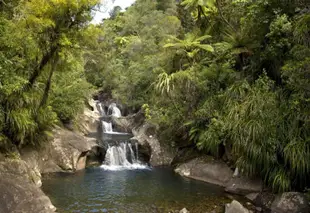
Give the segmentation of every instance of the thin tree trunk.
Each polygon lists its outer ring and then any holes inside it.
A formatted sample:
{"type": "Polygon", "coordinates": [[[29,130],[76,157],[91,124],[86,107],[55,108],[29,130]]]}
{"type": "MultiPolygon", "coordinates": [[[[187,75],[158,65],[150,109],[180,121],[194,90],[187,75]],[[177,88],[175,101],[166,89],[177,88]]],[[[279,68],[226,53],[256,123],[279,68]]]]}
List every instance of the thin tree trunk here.
{"type": "Polygon", "coordinates": [[[56,52],[58,48],[58,46],[53,46],[50,51],[45,54],[42,58],[39,65],[35,68],[33,73],[31,75],[28,81],[28,83],[25,87],[24,90],[27,90],[27,88],[31,88],[36,81],[39,76],[40,76],[41,72],[52,57],[56,52]]]}
{"type": "Polygon", "coordinates": [[[55,71],[57,67],[59,61],[59,57],[57,53],[52,63],[48,78],[46,82],[45,88],[44,91],[41,102],[40,101],[39,109],[44,106],[46,105],[48,99],[49,93],[51,86],[52,78],[55,71]]]}

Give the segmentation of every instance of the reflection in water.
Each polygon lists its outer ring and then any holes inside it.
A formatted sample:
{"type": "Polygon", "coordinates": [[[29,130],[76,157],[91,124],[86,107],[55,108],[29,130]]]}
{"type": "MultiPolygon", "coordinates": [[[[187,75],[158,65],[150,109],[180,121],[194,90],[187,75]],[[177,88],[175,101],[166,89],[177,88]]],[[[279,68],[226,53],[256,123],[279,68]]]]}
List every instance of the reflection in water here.
{"type": "Polygon", "coordinates": [[[51,199],[54,205],[58,208],[58,212],[66,213],[69,212],[90,212],[129,213],[166,212],[186,207],[196,213],[205,212],[210,209],[213,209],[215,205],[226,202],[222,189],[216,186],[196,181],[183,178],[175,174],[171,170],[162,168],[157,168],[150,170],[132,170],[108,171],[101,168],[91,168],[84,171],[73,174],[62,174],[45,176],[43,180],[43,189],[51,199]]]}
{"type": "Polygon", "coordinates": [[[227,201],[221,188],[197,181],[186,179],[179,176],[169,169],[159,168],[144,170],[132,170],[108,171],[101,168],[91,168],[84,171],[78,172],[74,174],[62,174],[45,176],[43,180],[43,189],[61,213],[76,212],[83,212],[136,213],[167,212],[185,207],[192,212],[198,213],[213,209],[215,204],[218,205],[227,201]]]}

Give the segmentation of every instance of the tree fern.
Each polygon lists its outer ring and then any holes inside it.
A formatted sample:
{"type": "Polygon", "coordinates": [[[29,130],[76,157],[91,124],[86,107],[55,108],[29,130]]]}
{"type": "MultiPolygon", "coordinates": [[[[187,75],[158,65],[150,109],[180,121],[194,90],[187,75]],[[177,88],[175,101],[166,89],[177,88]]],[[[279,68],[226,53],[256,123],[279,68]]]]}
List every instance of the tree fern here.
{"type": "Polygon", "coordinates": [[[162,47],[167,48],[175,48],[175,49],[184,51],[190,58],[193,58],[198,52],[202,50],[208,52],[213,52],[214,50],[215,49],[211,46],[212,45],[201,43],[207,39],[209,39],[212,37],[209,35],[204,35],[200,37],[193,33],[189,33],[185,35],[185,39],[183,40],[179,39],[175,37],[171,36],[170,37],[168,40],[169,43],[167,43],[162,47]]]}

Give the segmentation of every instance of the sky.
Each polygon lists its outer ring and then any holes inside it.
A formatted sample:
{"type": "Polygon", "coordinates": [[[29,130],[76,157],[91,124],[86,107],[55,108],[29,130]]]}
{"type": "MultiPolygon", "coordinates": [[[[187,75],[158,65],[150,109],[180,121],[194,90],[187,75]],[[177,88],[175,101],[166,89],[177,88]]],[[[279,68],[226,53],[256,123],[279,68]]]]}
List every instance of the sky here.
{"type": "Polygon", "coordinates": [[[109,11],[112,10],[115,6],[119,6],[124,10],[135,2],[135,0],[115,0],[113,4],[113,0],[103,0],[103,3],[104,5],[100,12],[99,11],[97,12],[96,13],[92,22],[94,24],[99,24],[103,18],[108,18],[109,16],[109,11]]]}

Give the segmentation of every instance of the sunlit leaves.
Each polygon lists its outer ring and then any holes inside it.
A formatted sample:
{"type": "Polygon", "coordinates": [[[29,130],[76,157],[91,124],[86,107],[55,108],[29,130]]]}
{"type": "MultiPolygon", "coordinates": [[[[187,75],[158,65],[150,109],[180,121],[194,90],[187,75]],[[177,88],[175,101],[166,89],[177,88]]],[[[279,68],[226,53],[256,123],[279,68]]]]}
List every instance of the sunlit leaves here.
{"type": "Polygon", "coordinates": [[[210,14],[208,13],[213,13],[217,11],[216,7],[215,6],[215,0],[183,0],[180,4],[186,8],[184,9],[188,9],[192,11],[192,14],[195,19],[200,19],[202,15],[203,16],[206,16],[210,14]]]}
{"type": "Polygon", "coordinates": [[[164,72],[165,73],[161,73],[158,77],[157,84],[156,83],[156,88],[159,92],[163,94],[163,93],[167,92],[165,93],[170,93],[170,92],[174,87],[172,80],[173,82],[173,73],[172,75],[168,75],[168,74],[164,72]]]}
{"type": "Polygon", "coordinates": [[[199,50],[203,50],[209,52],[213,52],[214,50],[212,46],[211,45],[202,43],[204,40],[209,39],[212,37],[210,35],[206,35],[199,37],[198,38],[195,34],[189,33],[187,34],[186,35],[184,40],[182,40],[171,36],[168,40],[169,43],[164,44],[164,48],[173,48],[182,50],[191,58],[192,58],[197,54],[199,50]]]}

